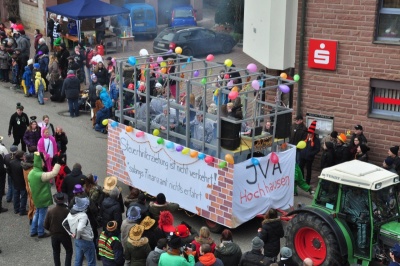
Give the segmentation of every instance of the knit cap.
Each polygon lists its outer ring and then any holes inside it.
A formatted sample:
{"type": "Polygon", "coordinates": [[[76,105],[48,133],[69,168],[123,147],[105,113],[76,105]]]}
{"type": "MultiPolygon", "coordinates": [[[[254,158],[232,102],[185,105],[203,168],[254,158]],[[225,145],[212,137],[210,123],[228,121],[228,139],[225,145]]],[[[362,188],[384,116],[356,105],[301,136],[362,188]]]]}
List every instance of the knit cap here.
{"type": "Polygon", "coordinates": [[[389,149],[391,152],[392,153],[397,156],[398,156],[399,146],[394,146],[389,149]]]}
{"type": "Polygon", "coordinates": [[[291,258],[292,256],[292,250],[290,248],[286,247],[282,247],[280,251],[281,258],[291,258]]]}
{"type": "Polygon", "coordinates": [[[308,133],[310,133],[314,134],[316,129],[316,125],[317,121],[315,119],[310,125],[308,129],[308,133]]]}
{"type": "Polygon", "coordinates": [[[253,238],[252,241],[252,249],[254,250],[258,250],[264,247],[264,243],[262,239],[261,239],[257,236],[253,238]]]}

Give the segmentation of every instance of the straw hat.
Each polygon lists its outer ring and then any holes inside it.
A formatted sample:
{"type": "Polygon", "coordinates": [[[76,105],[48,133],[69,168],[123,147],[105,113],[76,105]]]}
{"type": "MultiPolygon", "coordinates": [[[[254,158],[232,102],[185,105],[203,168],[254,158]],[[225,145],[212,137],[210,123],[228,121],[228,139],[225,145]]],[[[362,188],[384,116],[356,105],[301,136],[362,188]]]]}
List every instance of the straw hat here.
{"type": "Polygon", "coordinates": [[[149,217],[151,216],[147,216],[142,220],[143,221],[139,224],[144,227],[144,230],[148,230],[154,225],[156,221],[153,219],[149,217]]]}
{"type": "Polygon", "coordinates": [[[110,193],[115,186],[116,188],[117,182],[117,177],[115,176],[108,176],[110,177],[106,177],[104,181],[104,186],[103,191],[106,193],[110,193]]]}
{"type": "Polygon", "coordinates": [[[130,229],[129,234],[129,239],[133,241],[137,241],[140,240],[144,231],[144,227],[141,225],[136,224],[130,229]]]}

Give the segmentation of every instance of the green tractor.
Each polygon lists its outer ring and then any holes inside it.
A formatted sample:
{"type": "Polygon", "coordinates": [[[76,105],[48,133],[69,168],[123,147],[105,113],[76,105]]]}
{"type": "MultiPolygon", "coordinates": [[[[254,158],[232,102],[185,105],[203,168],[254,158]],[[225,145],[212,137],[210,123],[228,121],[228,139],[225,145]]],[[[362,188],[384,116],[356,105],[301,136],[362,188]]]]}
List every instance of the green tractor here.
{"type": "Polygon", "coordinates": [[[299,263],[307,257],[312,259],[315,265],[332,266],[355,265],[372,265],[376,263],[389,262],[389,250],[395,243],[400,242],[400,220],[399,211],[400,190],[399,175],[374,165],[356,160],[348,162],[324,169],[319,177],[319,183],[311,205],[295,210],[287,215],[294,215],[287,225],[286,234],[287,246],[295,251],[293,257],[299,263]]]}

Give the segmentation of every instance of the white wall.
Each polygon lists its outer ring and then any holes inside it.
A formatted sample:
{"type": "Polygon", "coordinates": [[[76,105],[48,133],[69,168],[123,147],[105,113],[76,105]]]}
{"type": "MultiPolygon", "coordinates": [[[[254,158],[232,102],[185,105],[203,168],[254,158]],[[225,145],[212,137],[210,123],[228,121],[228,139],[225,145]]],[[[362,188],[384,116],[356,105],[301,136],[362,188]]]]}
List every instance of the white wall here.
{"type": "Polygon", "coordinates": [[[20,15],[22,22],[25,27],[25,31],[28,32],[33,32],[36,28],[40,29],[42,33],[43,33],[46,26],[45,23],[44,4],[44,0],[38,0],[37,2],[37,6],[30,5],[25,3],[19,0],[20,15]]]}
{"type": "Polygon", "coordinates": [[[298,0],[245,0],[244,23],[244,30],[243,51],[250,56],[262,64],[271,69],[283,70],[294,66],[295,60],[297,18],[298,0]]]}

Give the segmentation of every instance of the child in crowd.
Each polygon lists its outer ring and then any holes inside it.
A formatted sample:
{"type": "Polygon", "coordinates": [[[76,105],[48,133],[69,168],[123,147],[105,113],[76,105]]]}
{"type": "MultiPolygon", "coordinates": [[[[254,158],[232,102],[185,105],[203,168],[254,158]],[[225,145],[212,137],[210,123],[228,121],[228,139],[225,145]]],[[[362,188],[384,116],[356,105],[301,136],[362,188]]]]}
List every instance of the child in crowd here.
{"type": "Polygon", "coordinates": [[[12,57],[11,66],[12,75],[12,79],[11,83],[14,85],[18,85],[19,83],[19,77],[18,79],[19,71],[19,67],[18,63],[17,56],[13,55],[12,57]]]}
{"type": "Polygon", "coordinates": [[[0,44],[0,70],[2,73],[3,78],[1,81],[5,82],[9,82],[9,56],[7,52],[6,53],[4,44],[0,44]]]}

